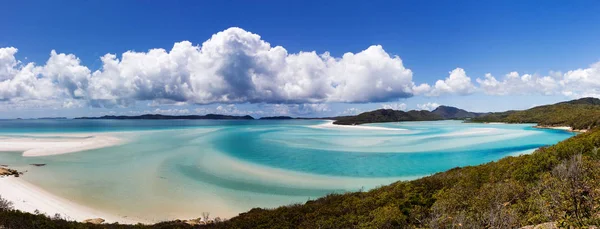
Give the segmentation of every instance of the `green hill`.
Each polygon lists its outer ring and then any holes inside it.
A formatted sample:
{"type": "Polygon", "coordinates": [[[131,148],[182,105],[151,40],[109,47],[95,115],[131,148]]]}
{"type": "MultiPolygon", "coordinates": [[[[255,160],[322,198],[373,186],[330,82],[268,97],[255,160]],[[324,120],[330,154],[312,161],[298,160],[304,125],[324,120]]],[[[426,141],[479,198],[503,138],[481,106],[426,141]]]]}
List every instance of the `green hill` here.
{"type": "Polygon", "coordinates": [[[413,110],[406,112],[398,110],[386,109],[380,109],[375,111],[365,112],[355,116],[337,117],[334,124],[343,125],[357,125],[367,123],[393,122],[406,121],[425,121],[442,120],[442,117],[429,111],[421,110],[423,111],[417,111],[413,110]]]}
{"type": "Polygon", "coordinates": [[[442,105],[433,110],[432,113],[440,116],[445,119],[467,119],[477,117],[484,115],[485,115],[485,113],[481,113],[471,112],[461,109],[454,107],[448,106],[444,106],[442,105]]]}
{"type": "Polygon", "coordinates": [[[535,107],[527,110],[519,111],[513,111],[493,113],[471,119],[474,122],[496,122],[519,123],[537,123],[541,126],[568,126],[578,130],[585,129],[590,129],[599,125],[600,123],[600,99],[594,98],[584,98],[575,100],[549,105],[535,107]]]}

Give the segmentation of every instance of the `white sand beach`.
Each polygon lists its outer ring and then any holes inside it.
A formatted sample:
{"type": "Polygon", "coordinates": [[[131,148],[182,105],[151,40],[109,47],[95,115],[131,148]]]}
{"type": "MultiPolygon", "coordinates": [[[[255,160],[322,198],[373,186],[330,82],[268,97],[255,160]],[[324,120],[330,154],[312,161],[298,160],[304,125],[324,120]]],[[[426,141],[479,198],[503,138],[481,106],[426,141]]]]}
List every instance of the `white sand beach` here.
{"type": "Polygon", "coordinates": [[[572,132],[576,132],[583,133],[588,131],[584,129],[582,130],[578,130],[571,128],[573,127],[565,126],[534,126],[535,128],[544,129],[549,129],[562,130],[572,132]]]}
{"type": "Polygon", "coordinates": [[[5,199],[11,201],[16,209],[27,212],[33,213],[37,210],[42,214],[53,216],[58,213],[64,218],[71,220],[82,221],[93,218],[102,218],[108,223],[112,223],[116,222],[130,224],[134,224],[139,222],[139,220],[129,219],[125,217],[117,216],[102,212],[83,206],[77,204],[49,193],[27,182],[21,178],[15,177],[0,177],[0,196],[5,199]]]}
{"type": "Polygon", "coordinates": [[[395,131],[406,131],[406,129],[398,128],[379,127],[377,126],[357,125],[339,125],[333,124],[333,120],[326,123],[311,126],[309,126],[313,128],[334,129],[344,129],[365,130],[376,130],[395,131]]]}
{"type": "Polygon", "coordinates": [[[72,134],[50,135],[35,135],[19,137],[5,136],[0,136],[0,151],[22,151],[25,157],[47,156],[63,154],[102,148],[121,144],[125,143],[123,139],[107,134],[100,134],[96,133],[92,135],[88,134],[72,134]]]}
{"type": "MultiPolygon", "coordinates": [[[[51,216],[59,214],[64,218],[70,220],[83,221],[87,219],[98,218],[104,219],[106,223],[112,223],[116,222],[129,224],[144,223],[143,220],[135,219],[131,219],[102,212],[83,206],[52,194],[34,185],[29,183],[22,178],[7,176],[9,177],[0,177],[0,196],[5,199],[10,201],[14,204],[14,208],[23,211],[33,213],[37,210],[39,213],[51,216]]],[[[0,151],[22,151],[24,157],[49,156],[102,148],[126,143],[124,139],[108,134],[103,134],[95,133],[93,134],[36,134],[24,136],[0,136],[0,151]]]]}

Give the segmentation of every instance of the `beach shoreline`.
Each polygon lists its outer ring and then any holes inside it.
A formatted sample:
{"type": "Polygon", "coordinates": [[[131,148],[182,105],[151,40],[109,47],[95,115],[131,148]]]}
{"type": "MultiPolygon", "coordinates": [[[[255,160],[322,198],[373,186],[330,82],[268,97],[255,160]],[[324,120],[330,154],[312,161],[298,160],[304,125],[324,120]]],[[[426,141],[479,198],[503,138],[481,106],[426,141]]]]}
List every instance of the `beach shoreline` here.
{"type": "MultiPolygon", "coordinates": [[[[566,126],[558,126],[540,125],[536,125],[532,127],[534,128],[541,129],[546,129],[561,130],[569,132],[582,133],[584,133],[588,131],[587,129],[573,129],[572,127],[566,126]]],[[[499,122],[484,122],[484,124],[494,125],[507,124],[511,124],[513,123],[499,122]]]]}
{"type": "Polygon", "coordinates": [[[327,120],[327,122],[325,123],[311,126],[309,126],[313,128],[328,129],[344,129],[365,130],[376,130],[395,131],[405,131],[408,129],[396,128],[381,127],[375,126],[355,125],[340,125],[334,124],[334,120],[327,120]]]}
{"type": "Polygon", "coordinates": [[[584,133],[588,131],[589,130],[584,129],[580,130],[576,129],[571,128],[573,127],[565,126],[551,126],[537,125],[533,127],[535,128],[542,129],[548,129],[561,130],[571,132],[580,133],[584,133]]]}
{"type": "Polygon", "coordinates": [[[64,219],[82,222],[87,219],[100,218],[104,219],[106,223],[116,223],[127,224],[148,223],[142,220],[128,218],[124,216],[119,216],[100,211],[84,206],[78,204],[50,193],[18,177],[7,176],[5,177],[0,177],[0,197],[13,203],[13,207],[18,210],[35,214],[36,212],[47,215],[51,217],[58,214],[64,219]]]}
{"type": "MultiPolygon", "coordinates": [[[[123,216],[119,216],[104,212],[99,211],[76,203],[48,192],[28,182],[21,177],[9,176],[0,176],[0,197],[13,203],[13,208],[24,212],[44,214],[52,217],[58,214],[64,219],[82,222],[87,219],[102,218],[107,223],[135,224],[140,223],[149,223],[144,220],[138,219],[129,219],[123,216]]],[[[22,136],[14,136],[0,135],[0,151],[7,152],[22,152],[22,157],[28,157],[51,156],[109,147],[123,144],[127,141],[118,134],[112,133],[108,134],[102,133],[79,133],[75,134],[33,134],[22,136]]]]}

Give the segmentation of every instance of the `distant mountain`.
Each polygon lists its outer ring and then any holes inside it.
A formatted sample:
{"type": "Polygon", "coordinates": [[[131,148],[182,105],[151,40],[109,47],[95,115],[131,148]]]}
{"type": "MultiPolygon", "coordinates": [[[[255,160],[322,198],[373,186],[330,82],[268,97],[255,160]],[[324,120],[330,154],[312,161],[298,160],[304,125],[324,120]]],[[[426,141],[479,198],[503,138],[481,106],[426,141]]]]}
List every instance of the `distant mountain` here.
{"type": "Polygon", "coordinates": [[[557,103],[550,105],[538,106],[530,109],[519,111],[496,112],[471,119],[474,122],[496,122],[519,123],[536,123],[540,126],[544,126],[548,127],[555,126],[568,126],[578,130],[586,130],[600,125],[600,99],[594,98],[584,98],[580,99],[557,103]]]}
{"type": "Polygon", "coordinates": [[[395,122],[404,121],[425,121],[442,120],[442,117],[429,111],[417,111],[413,110],[406,112],[398,110],[386,109],[380,109],[375,111],[365,112],[355,116],[338,117],[334,118],[337,120],[333,124],[344,125],[357,125],[365,123],[395,122]]]}
{"type": "Polygon", "coordinates": [[[36,119],[47,120],[53,120],[64,119],[68,119],[65,117],[40,117],[42,118],[38,118],[36,119]]]}
{"type": "Polygon", "coordinates": [[[179,119],[202,120],[200,119],[217,120],[254,120],[254,118],[248,115],[244,116],[236,116],[215,114],[199,115],[186,115],[178,116],[155,114],[145,114],[138,116],[116,116],[110,115],[98,117],[79,117],[74,119],[107,119],[130,120],[140,119],[147,120],[160,120],[179,119]]]}
{"type": "Polygon", "coordinates": [[[441,105],[431,112],[440,116],[445,119],[465,119],[477,117],[487,114],[488,113],[479,113],[471,112],[461,109],[454,107],[449,106],[445,106],[441,105]]]}
{"type": "Polygon", "coordinates": [[[261,117],[260,120],[284,120],[295,119],[289,116],[271,116],[269,117],[261,117]]]}

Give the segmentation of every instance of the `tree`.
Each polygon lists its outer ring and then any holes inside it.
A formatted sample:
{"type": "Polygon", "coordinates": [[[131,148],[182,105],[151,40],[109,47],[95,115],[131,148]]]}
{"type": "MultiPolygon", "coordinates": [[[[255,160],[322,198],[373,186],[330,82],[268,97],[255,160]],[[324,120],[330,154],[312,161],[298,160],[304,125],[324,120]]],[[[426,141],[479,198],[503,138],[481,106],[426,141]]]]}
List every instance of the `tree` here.
{"type": "Polygon", "coordinates": [[[4,211],[13,210],[13,203],[11,201],[4,199],[0,196],[0,211],[4,211]]]}
{"type": "Polygon", "coordinates": [[[202,220],[206,222],[209,221],[210,217],[210,212],[202,212],[202,220]]]}

